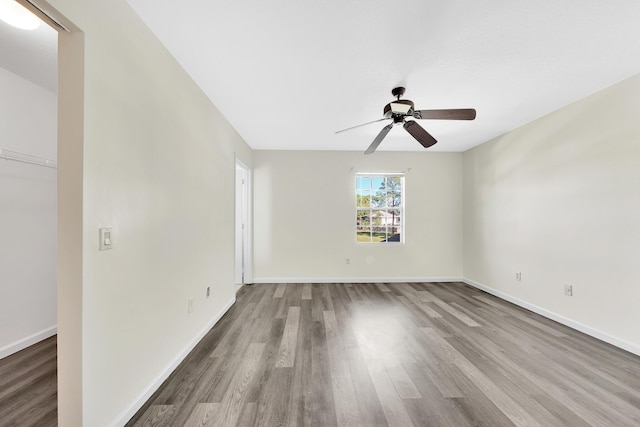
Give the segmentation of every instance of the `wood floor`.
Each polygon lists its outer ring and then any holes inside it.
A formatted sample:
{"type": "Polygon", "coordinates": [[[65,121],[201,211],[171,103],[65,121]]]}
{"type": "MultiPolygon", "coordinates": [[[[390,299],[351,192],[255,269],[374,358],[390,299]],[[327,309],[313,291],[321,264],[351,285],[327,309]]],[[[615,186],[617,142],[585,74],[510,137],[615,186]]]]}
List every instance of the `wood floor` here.
{"type": "Polygon", "coordinates": [[[241,288],[236,303],[130,422],[129,426],[415,426],[640,426],[640,358],[459,283],[422,283],[418,284],[262,284],[241,288]]]}
{"type": "Polygon", "coordinates": [[[36,426],[57,426],[57,360],[56,337],[54,336],[0,360],[0,426],[17,426],[21,427],[36,426]]]}

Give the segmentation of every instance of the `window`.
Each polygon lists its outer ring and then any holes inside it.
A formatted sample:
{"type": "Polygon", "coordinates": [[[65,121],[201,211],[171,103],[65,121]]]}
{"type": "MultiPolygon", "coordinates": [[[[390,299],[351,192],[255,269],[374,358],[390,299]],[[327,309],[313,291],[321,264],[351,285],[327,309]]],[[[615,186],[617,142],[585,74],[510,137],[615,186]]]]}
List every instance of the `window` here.
{"type": "Polygon", "coordinates": [[[378,243],[403,242],[403,229],[404,219],[403,198],[404,174],[356,174],[356,238],[357,242],[378,243]]]}

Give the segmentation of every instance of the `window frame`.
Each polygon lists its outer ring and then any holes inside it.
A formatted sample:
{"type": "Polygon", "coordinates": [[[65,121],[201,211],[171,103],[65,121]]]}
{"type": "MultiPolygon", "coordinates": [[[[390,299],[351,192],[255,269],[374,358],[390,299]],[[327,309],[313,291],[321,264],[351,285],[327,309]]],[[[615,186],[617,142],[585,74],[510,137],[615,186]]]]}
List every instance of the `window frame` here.
{"type": "MultiPolygon", "coordinates": [[[[355,176],[355,189],[354,193],[355,215],[355,228],[356,234],[355,238],[357,244],[368,244],[403,245],[405,242],[405,213],[406,209],[405,196],[406,184],[405,173],[401,172],[357,172],[355,176]],[[368,207],[359,206],[358,196],[363,194],[358,192],[364,189],[358,187],[358,178],[370,178],[372,180],[378,178],[400,178],[400,206],[373,207],[370,203],[368,207]],[[369,220],[369,225],[370,241],[359,241],[358,236],[360,225],[358,221],[362,210],[368,210],[370,213],[369,218],[371,218],[374,211],[399,211],[399,229],[400,237],[399,241],[385,241],[391,234],[388,230],[390,226],[385,222],[385,231],[386,239],[382,241],[376,241],[372,239],[372,234],[374,233],[373,226],[369,220]]],[[[368,190],[370,195],[374,195],[377,190],[371,183],[368,190]]],[[[390,227],[394,227],[393,223],[390,227]]]]}

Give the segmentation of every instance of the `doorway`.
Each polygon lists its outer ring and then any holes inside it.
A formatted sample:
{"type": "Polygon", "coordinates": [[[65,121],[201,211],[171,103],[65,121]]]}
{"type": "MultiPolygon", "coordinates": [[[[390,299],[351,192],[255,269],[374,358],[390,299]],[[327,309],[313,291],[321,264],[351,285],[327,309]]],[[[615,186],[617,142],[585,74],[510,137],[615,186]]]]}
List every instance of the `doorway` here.
{"type": "Polygon", "coordinates": [[[1,421],[9,425],[56,425],[58,415],[57,384],[58,282],[58,214],[58,91],[58,31],[35,10],[25,8],[23,2],[6,4],[0,19],[0,105],[0,230],[0,300],[0,361],[5,371],[0,388],[5,390],[5,401],[18,403],[4,408],[1,421]]]}
{"type": "Polygon", "coordinates": [[[239,160],[236,160],[235,201],[235,281],[237,288],[244,284],[252,284],[251,218],[251,176],[250,169],[243,163],[239,160]]]}
{"type": "MultiPolygon", "coordinates": [[[[56,174],[57,188],[47,191],[48,196],[55,198],[57,221],[54,231],[56,243],[53,245],[57,254],[54,270],[53,310],[57,312],[57,328],[49,331],[57,333],[56,342],[50,352],[57,374],[57,406],[55,393],[34,392],[38,397],[49,398],[58,414],[59,425],[81,425],[82,409],[82,370],[82,210],[84,94],[83,78],[84,64],[84,35],[78,28],[52,8],[42,8],[37,0],[16,0],[19,4],[30,10],[43,23],[38,28],[45,30],[47,25],[55,31],[52,50],[41,36],[29,37],[25,34],[14,39],[22,41],[36,41],[33,45],[45,49],[34,49],[9,47],[4,43],[13,38],[7,36],[7,26],[0,35],[0,62],[14,74],[20,74],[14,66],[22,64],[26,80],[33,79],[43,71],[52,69],[59,74],[53,80],[57,87],[57,130],[53,129],[54,144],[47,153],[36,146],[22,146],[9,155],[20,157],[26,166],[32,161],[30,172],[42,174],[52,171],[56,174]],[[17,53],[20,60],[8,67],[9,52],[17,53]],[[50,67],[45,64],[47,57],[54,63],[50,67]],[[35,62],[25,60],[28,53],[35,62]]],[[[43,126],[40,121],[44,116],[30,112],[24,116],[28,121],[29,135],[35,127],[43,126]]],[[[42,413],[43,401],[31,398],[18,408],[30,414],[27,404],[36,405],[38,413],[42,413]]],[[[51,383],[37,381],[26,385],[35,387],[51,383]]],[[[36,234],[37,245],[42,245],[42,234],[36,234]]],[[[19,162],[11,162],[16,169],[19,162]]],[[[44,421],[38,424],[54,425],[44,421]]],[[[28,365],[35,369],[41,365],[28,365]]],[[[3,143],[14,142],[3,139],[3,143]]],[[[23,351],[12,355],[23,355],[23,351]]]]}
{"type": "Polygon", "coordinates": [[[57,334],[57,248],[57,31],[18,4],[14,4],[15,14],[3,13],[0,18],[0,91],[3,95],[0,104],[0,193],[0,294],[8,296],[0,299],[0,359],[10,355],[57,334]]]}

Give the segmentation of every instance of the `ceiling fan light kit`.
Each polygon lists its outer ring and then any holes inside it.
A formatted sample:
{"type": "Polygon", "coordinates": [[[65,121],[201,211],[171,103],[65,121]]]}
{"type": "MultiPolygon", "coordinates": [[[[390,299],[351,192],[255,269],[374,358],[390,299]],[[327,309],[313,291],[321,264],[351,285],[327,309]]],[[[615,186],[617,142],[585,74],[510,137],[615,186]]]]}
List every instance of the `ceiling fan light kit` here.
{"type": "Polygon", "coordinates": [[[427,110],[416,110],[412,101],[400,98],[405,92],[405,87],[397,87],[392,90],[392,95],[398,99],[386,105],[383,110],[383,118],[345,129],[335,132],[339,133],[384,120],[394,120],[382,129],[367,149],[364,154],[370,154],[374,152],[395,123],[402,123],[405,130],[424,147],[427,148],[435,144],[438,141],[414,120],[406,120],[407,118],[439,120],[474,120],[476,116],[476,109],[449,109],[427,110]]]}
{"type": "Polygon", "coordinates": [[[411,114],[414,109],[414,103],[408,100],[399,100],[388,104],[385,108],[385,116],[395,114],[403,114],[401,115],[411,114]]]}

